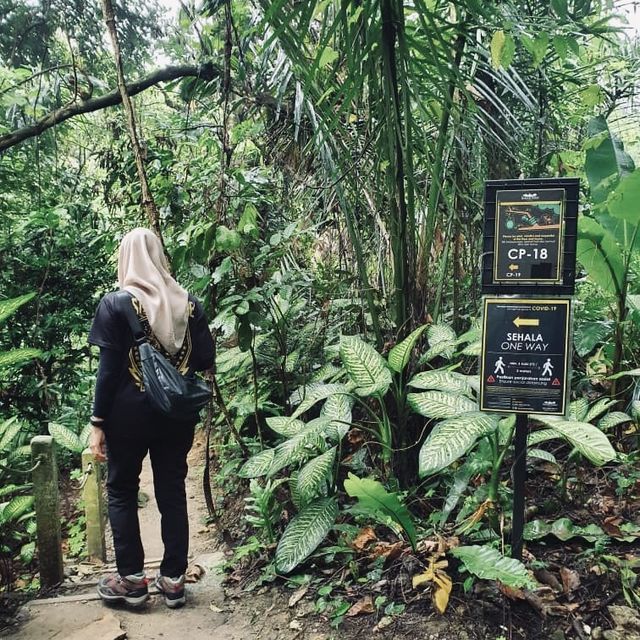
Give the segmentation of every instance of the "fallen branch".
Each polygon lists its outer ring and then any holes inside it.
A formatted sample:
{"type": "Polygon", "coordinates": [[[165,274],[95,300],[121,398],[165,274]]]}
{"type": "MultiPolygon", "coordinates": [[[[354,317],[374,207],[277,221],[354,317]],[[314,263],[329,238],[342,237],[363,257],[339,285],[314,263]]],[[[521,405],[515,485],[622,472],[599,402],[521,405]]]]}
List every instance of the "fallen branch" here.
{"type": "MultiPolygon", "coordinates": [[[[120,104],[122,100],[120,92],[117,88],[108,93],[83,102],[75,102],[51,112],[33,124],[21,128],[4,135],[0,136],[0,153],[1,153],[25,140],[39,135],[45,131],[75,116],[96,111],[120,104]]],[[[214,65],[209,63],[202,65],[188,65],[170,66],[156,70],[144,77],[126,85],[128,96],[134,96],[157,84],[185,77],[197,77],[209,81],[214,79],[220,75],[220,70],[214,65]]]]}

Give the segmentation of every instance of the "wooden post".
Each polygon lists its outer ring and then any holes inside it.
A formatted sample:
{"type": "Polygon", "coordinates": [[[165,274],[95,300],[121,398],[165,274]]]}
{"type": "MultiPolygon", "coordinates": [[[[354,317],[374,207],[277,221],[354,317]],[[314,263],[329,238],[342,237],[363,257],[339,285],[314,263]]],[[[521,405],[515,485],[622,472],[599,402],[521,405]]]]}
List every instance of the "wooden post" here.
{"type": "Polygon", "coordinates": [[[61,544],[61,529],[58,484],[58,473],[55,455],[54,442],[52,436],[36,436],[31,441],[32,462],[35,467],[33,471],[33,485],[37,530],[37,541],[41,586],[46,587],[51,587],[63,582],[63,562],[61,544]]]}
{"type": "Polygon", "coordinates": [[[92,562],[104,562],[106,558],[103,497],[102,488],[102,465],[96,461],[90,449],[85,449],[82,454],[82,465],[84,481],[82,496],[83,500],[86,520],[86,543],[88,560],[92,562]]]}

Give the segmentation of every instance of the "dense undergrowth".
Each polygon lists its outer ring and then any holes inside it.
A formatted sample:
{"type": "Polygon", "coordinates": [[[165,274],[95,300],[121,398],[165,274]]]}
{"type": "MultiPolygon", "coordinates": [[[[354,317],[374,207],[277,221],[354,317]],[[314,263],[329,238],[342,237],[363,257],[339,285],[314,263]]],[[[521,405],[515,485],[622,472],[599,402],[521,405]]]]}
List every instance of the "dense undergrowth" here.
{"type": "MultiPolygon", "coordinates": [[[[116,7],[126,77],[148,83],[134,98],[143,161],[154,206],[141,207],[140,175],[122,112],[101,102],[117,83],[97,3],[46,5],[0,0],[0,540],[2,589],[38,589],[28,443],[35,434],[51,433],[59,443],[62,477],[78,479],[79,453],[85,446],[96,364],[85,338],[98,299],[115,286],[114,251],[123,232],[144,223],[160,230],[177,279],[203,300],[218,344],[212,406],[202,424],[211,434],[213,518],[231,550],[227,580],[242,590],[283,584],[296,602],[350,634],[362,626],[398,629],[414,614],[476,617],[481,613],[527,638],[561,628],[580,637],[586,627],[610,626],[605,606],[615,602],[637,607],[638,467],[640,302],[638,126],[636,112],[637,38],[625,34],[608,3],[557,0],[547,3],[412,2],[223,2],[183,3],[176,18],[151,1],[132,8],[116,7]],[[531,416],[528,455],[526,551],[522,564],[510,558],[514,417],[477,411],[483,180],[521,176],[581,177],[577,289],[574,297],[571,405],[566,417],[531,416]]],[[[83,555],[83,531],[75,506],[65,516],[68,555],[83,555]]]]}

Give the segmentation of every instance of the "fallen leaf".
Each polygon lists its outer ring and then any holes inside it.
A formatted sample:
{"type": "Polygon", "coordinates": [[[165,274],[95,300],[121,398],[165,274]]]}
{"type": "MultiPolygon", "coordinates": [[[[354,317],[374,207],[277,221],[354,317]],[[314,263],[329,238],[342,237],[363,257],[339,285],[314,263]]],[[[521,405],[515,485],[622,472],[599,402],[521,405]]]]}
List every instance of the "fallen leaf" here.
{"type": "Polygon", "coordinates": [[[562,581],[564,594],[568,594],[577,589],[580,585],[580,578],[577,572],[562,566],[560,570],[560,576],[562,581]]]}
{"type": "Polygon", "coordinates": [[[622,524],[622,518],[615,516],[610,516],[604,519],[602,527],[608,535],[615,537],[622,537],[623,534],[620,528],[620,524],[622,524]]]}
{"type": "Polygon", "coordinates": [[[358,534],[354,539],[352,543],[353,548],[357,551],[363,551],[368,544],[378,539],[372,527],[366,526],[360,530],[358,534]]]}
{"type": "Polygon", "coordinates": [[[310,586],[306,585],[301,587],[294,592],[289,599],[288,604],[289,607],[294,607],[304,596],[307,592],[309,587],[310,586]]]}
{"type": "Polygon", "coordinates": [[[437,587],[433,594],[433,601],[437,611],[442,615],[446,610],[452,588],[452,582],[448,574],[442,571],[438,571],[435,576],[435,582],[437,587]]]}
{"type": "Polygon", "coordinates": [[[548,570],[544,568],[534,570],[534,576],[540,583],[545,584],[552,588],[555,591],[559,593],[563,591],[562,586],[556,576],[548,570]]]}
{"type": "Polygon", "coordinates": [[[497,584],[498,590],[504,594],[505,596],[514,601],[519,600],[525,600],[525,595],[522,589],[511,587],[502,583],[498,581],[497,584]]]}
{"type": "Polygon", "coordinates": [[[200,564],[194,563],[188,567],[185,573],[185,582],[190,583],[194,583],[199,581],[205,573],[205,569],[200,564]]]}
{"type": "Polygon", "coordinates": [[[390,616],[383,616],[373,630],[375,631],[379,631],[384,629],[391,625],[394,619],[390,616]]]}
{"type": "Polygon", "coordinates": [[[379,542],[373,546],[370,552],[370,556],[374,558],[382,557],[386,558],[385,562],[389,562],[399,557],[405,547],[405,543],[401,541],[395,543],[379,542]]]}
{"type": "Polygon", "coordinates": [[[436,560],[442,554],[436,554],[430,558],[428,567],[424,572],[413,576],[412,581],[412,585],[414,589],[427,586],[429,584],[433,584],[434,588],[432,592],[432,597],[433,603],[436,609],[440,614],[444,613],[447,607],[452,587],[452,580],[444,570],[448,565],[447,560],[436,560]]]}
{"type": "Polygon", "coordinates": [[[360,600],[352,605],[346,614],[347,617],[352,617],[363,614],[369,614],[374,612],[374,606],[372,597],[369,595],[364,597],[360,600]]]}
{"type": "Polygon", "coordinates": [[[209,609],[214,612],[217,613],[222,613],[224,610],[220,608],[212,602],[211,602],[209,606],[209,609]]]}

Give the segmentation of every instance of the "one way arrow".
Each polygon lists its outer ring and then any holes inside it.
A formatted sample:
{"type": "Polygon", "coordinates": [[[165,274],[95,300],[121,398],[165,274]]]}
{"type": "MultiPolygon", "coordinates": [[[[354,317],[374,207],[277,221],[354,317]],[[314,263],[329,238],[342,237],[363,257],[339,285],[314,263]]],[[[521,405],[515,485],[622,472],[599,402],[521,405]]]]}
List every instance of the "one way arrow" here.
{"type": "Polygon", "coordinates": [[[519,266],[516,264],[510,264],[508,268],[509,268],[510,271],[514,271],[519,269],[519,266]]]}
{"type": "Polygon", "coordinates": [[[541,320],[530,318],[532,319],[521,318],[518,316],[513,320],[513,324],[519,328],[523,326],[539,326],[541,320]]]}

